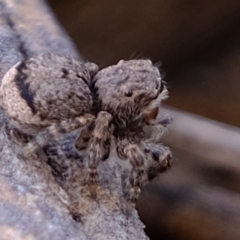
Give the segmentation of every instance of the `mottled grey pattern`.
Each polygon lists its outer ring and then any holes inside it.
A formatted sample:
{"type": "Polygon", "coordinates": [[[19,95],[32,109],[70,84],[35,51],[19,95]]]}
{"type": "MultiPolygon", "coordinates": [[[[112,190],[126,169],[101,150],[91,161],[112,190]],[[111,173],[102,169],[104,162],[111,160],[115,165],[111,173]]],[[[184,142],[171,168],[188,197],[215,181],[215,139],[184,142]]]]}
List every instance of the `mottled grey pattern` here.
{"type": "Polygon", "coordinates": [[[93,89],[96,107],[111,114],[114,128],[113,136],[115,137],[116,151],[119,158],[130,162],[132,169],[123,187],[123,190],[127,199],[134,202],[138,197],[141,188],[151,179],[171,166],[171,154],[170,149],[161,145],[160,141],[165,129],[172,119],[168,116],[160,117],[160,102],[168,97],[168,92],[165,84],[161,77],[159,69],[153,65],[150,60],[131,60],[127,61],[121,60],[116,65],[110,66],[98,72],[93,79],[93,89]]]}
{"type": "Polygon", "coordinates": [[[94,78],[95,84],[94,85],[98,102],[101,110],[106,111],[112,114],[114,124],[119,128],[135,128],[135,125],[149,119],[147,119],[156,117],[157,111],[161,101],[162,100],[167,97],[167,91],[164,83],[161,78],[158,68],[154,66],[150,60],[133,60],[125,61],[121,60],[117,65],[110,66],[98,72],[94,78]],[[153,114],[154,110],[156,114],[153,114]]]}
{"type": "MultiPolygon", "coordinates": [[[[55,122],[59,122],[63,120],[73,119],[91,111],[92,101],[91,93],[88,86],[92,74],[85,65],[71,58],[62,57],[54,54],[49,53],[18,63],[10,69],[3,79],[0,91],[1,95],[3,108],[7,110],[8,115],[14,120],[22,124],[42,126],[47,126],[55,122]]],[[[97,71],[97,65],[93,70],[97,71]]]]}
{"type": "Polygon", "coordinates": [[[92,107],[92,96],[89,87],[92,78],[99,68],[96,64],[90,63],[85,64],[71,58],[59,56],[51,53],[47,53],[18,63],[9,70],[4,76],[0,90],[0,101],[1,105],[6,111],[11,120],[10,125],[15,128],[21,129],[22,132],[36,135],[34,139],[23,151],[26,156],[30,155],[37,150],[39,146],[42,146],[52,138],[61,132],[68,132],[84,126],[95,118],[91,113],[92,107]]]}
{"type": "Polygon", "coordinates": [[[85,166],[87,170],[83,180],[85,184],[93,186],[98,182],[98,167],[101,161],[106,160],[110,156],[111,145],[115,145],[117,158],[121,161],[130,161],[130,170],[128,176],[123,182],[123,191],[126,198],[131,202],[135,202],[138,197],[141,188],[151,179],[171,166],[171,151],[160,143],[161,136],[171,120],[170,116],[159,117],[161,101],[167,97],[168,92],[157,67],[154,66],[150,60],[139,60],[121,61],[116,65],[108,67],[99,71],[97,65],[93,63],[81,63],[71,58],[63,57],[50,53],[26,60],[17,64],[9,70],[3,79],[0,90],[1,104],[6,111],[11,120],[9,126],[13,135],[24,143],[28,142],[26,138],[31,140],[23,150],[25,157],[43,147],[48,158],[47,162],[52,168],[53,174],[61,183],[68,180],[74,176],[79,164],[85,166]],[[48,142],[58,139],[62,134],[71,132],[77,129],[79,133],[78,137],[68,141],[57,140],[53,146],[48,142]]]}
{"type": "MultiPolygon", "coordinates": [[[[91,88],[94,100],[94,104],[93,108],[96,112],[97,116],[93,126],[92,124],[82,129],[76,141],[67,143],[76,147],[74,150],[76,157],[76,149],[83,150],[88,154],[83,162],[85,163],[88,170],[85,180],[88,184],[95,184],[98,178],[97,170],[99,163],[107,158],[115,152],[115,157],[121,162],[129,161],[131,165],[127,165],[130,169],[129,173],[123,181],[123,191],[126,198],[131,202],[135,202],[138,197],[140,190],[148,181],[152,179],[160,173],[170,168],[172,163],[171,158],[171,151],[160,143],[161,138],[167,126],[171,122],[172,118],[168,116],[160,117],[160,102],[167,97],[168,92],[164,83],[161,79],[159,70],[154,66],[150,60],[132,60],[130,61],[121,61],[116,65],[103,69],[97,73],[93,79],[93,84],[91,88]],[[110,151],[110,143],[115,150],[110,151]]],[[[62,153],[62,149],[59,154],[57,150],[51,155],[48,151],[48,156],[51,161],[59,167],[61,160],[56,164],[56,156],[62,153]]]]}

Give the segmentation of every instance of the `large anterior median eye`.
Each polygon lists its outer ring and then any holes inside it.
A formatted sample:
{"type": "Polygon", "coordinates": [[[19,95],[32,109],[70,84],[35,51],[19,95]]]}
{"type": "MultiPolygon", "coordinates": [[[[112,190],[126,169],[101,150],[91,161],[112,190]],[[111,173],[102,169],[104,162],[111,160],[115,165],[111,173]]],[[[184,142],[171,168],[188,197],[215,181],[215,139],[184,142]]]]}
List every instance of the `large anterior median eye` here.
{"type": "Polygon", "coordinates": [[[133,95],[133,91],[131,90],[126,90],[125,93],[126,98],[127,97],[131,97],[133,95]]]}

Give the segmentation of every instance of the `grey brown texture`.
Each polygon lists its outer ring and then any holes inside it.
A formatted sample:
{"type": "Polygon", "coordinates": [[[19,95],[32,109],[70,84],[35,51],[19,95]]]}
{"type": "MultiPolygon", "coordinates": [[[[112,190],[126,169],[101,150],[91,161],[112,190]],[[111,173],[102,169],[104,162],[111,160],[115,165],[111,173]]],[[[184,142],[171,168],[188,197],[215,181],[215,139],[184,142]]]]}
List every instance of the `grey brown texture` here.
{"type": "MultiPolygon", "coordinates": [[[[92,104],[92,97],[88,85],[91,80],[91,74],[92,74],[84,64],[71,58],[62,57],[57,55],[48,53],[20,62],[9,70],[2,80],[1,91],[2,106],[7,112],[10,118],[22,125],[35,125],[41,127],[45,127],[62,120],[73,119],[91,112],[92,104]]],[[[96,71],[98,69],[96,65],[96,71]]]]}
{"type": "MultiPolygon", "coordinates": [[[[116,65],[110,66],[99,71],[94,77],[92,86],[96,108],[102,111],[105,111],[112,116],[111,120],[113,124],[113,135],[115,136],[116,152],[120,159],[129,161],[131,165],[131,172],[129,176],[129,183],[124,186],[124,190],[127,199],[131,201],[135,202],[138,197],[140,190],[148,181],[147,173],[149,169],[144,167],[146,158],[145,153],[146,148],[141,149],[140,145],[144,145],[144,140],[152,138],[151,134],[144,130],[144,126],[152,124],[152,128],[158,126],[162,125],[158,118],[159,109],[162,100],[167,98],[168,92],[164,83],[161,77],[159,69],[149,60],[131,60],[127,61],[121,60],[116,65]],[[143,133],[141,137],[139,133],[143,133]]],[[[97,147],[97,144],[91,144],[89,151],[90,159],[95,159],[95,163],[91,163],[92,173],[96,171],[97,165],[103,157],[91,154],[98,148],[98,155],[101,153],[101,149],[106,149],[108,144],[111,133],[105,136],[106,129],[108,125],[108,120],[105,125],[104,117],[102,117],[102,123],[95,127],[93,134],[95,140],[104,139],[105,143],[101,143],[102,146],[97,147]]],[[[156,163],[164,155],[168,163],[171,157],[168,149],[162,148],[161,154],[155,158],[156,163]]],[[[163,131],[157,131],[161,134],[163,131]]]]}
{"type": "MultiPolygon", "coordinates": [[[[120,176],[117,175],[119,164],[113,159],[107,162],[100,171],[100,181],[104,182],[103,186],[98,189],[98,199],[89,198],[88,196],[80,195],[76,189],[70,189],[68,193],[61,189],[52,176],[51,171],[47,164],[36,159],[22,159],[18,155],[22,147],[14,142],[5,134],[4,121],[7,122],[6,117],[1,110],[1,117],[2,129],[0,133],[1,147],[1,182],[1,235],[2,239],[128,239],[148,239],[143,231],[143,226],[138,217],[136,210],[131,209],[126,216],[122,210],[119,192],[120,187],[119,182],[120,176]],[[71,204],[71,198],[80,203],[78,207],[82,212],[82,218],[83,223],[74,221],[69,212],[69,207],[71,204]]],[[[16,63],[28,57],[45,52],[52,52],[69,55],[72,57],[77,57],[74,47],[62,30],[57,25],[51,14],[43,1],[26,0],[20,1],[12,1],[0,1],[1,7],[1,14],[0,18],[2,22],[0,34],[4,39],[1,43],[1,77],[16,63]],[[9,44],[11,40],[13,44],[9,44]]]]}
{"type": "Polygon", "coordinates": [[[152,112],[156,111],[156,115],[152,117],[155,120],[161,101],[166,98],[168,92],[160,75],[158,68],[154,66],[150,60],[131,60],[127,61],[121,60],[118,64],[105,68],[97,73],[95,77],[94,77],[96,93],[101,110],[111,113],[113,117],[113,121],[118,128],[131,128],[130,124],[135,125],[142,124],[145,120],[145,122],[149,121],[148,117],[152,112]]]}
{"type": "MultiPolygon", "coordinates": [[[[170,167],[171,153],[168,149],[160,145],[160,149],[155,148],[159,141],[154,141],[153,137],[144,130],[144,126],[148,125],[150,129],[154,127],[160,138],[163,132],[158,127],[166,128],[169,117],[164,118],[159,121],[158,117],[161,101],[167,97],[168,92],[164,83],[161,78],[159,69],[154,66],[150,60],[139,60],[121,61],[116,65],[105,68],[98,72],[98,65],[91,63],[82,63],[71,58],[63,57],[50,53],[46,53],[18,63],[11,68],[4,76],[0,90],[1,105],[5,110],[10,119],[9,127],[24,132],[29,135],[35,135],[22,152],[24,156],[28,157],[38,149],[62,133],[69,132],[79,128],[85,128],[94,124],[93,128],[88,137],[89,145],[83,160],[86,166],[86,185],[95,185],[98,181],[98,165],[109,157],[111,146],[111,137],[114,132],[117,154],[121,159],[130,161],[131,171],[125,185],[124,190],[127,199],[131,202],[136,202],[141,188],[147,184],[149,180],[163,171],[162,162],[166,161],[165,165],[166,169],[170,167]],[[151,156],[155,165],[145,167],[145,160],[151,156]],[[147,175],[150,168],[151,178],[147,175]],[[147,146],[142,148],[138,145],[147,146]],[[147,158],[146,153],[150,153],[147,158]]],[[[68,171],[71,172],[72,166],[68,166],[68,171]]],[[[60,163],[58,168],[65,168],[60,163]]],[[[83,138],[80,133],[79,139],[83,138]]]]}

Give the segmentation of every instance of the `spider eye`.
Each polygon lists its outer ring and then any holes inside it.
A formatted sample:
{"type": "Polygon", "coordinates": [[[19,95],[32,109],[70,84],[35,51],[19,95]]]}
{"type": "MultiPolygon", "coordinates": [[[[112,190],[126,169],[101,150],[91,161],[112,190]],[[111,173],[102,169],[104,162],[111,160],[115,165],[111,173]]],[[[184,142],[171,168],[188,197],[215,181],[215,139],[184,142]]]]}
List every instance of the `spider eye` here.
{"type": "Polygon", "coordinates": [[[127,97],[131,97],[133,94],[132,90],[127,90],[125,93],[126,98],[127,97]]]}

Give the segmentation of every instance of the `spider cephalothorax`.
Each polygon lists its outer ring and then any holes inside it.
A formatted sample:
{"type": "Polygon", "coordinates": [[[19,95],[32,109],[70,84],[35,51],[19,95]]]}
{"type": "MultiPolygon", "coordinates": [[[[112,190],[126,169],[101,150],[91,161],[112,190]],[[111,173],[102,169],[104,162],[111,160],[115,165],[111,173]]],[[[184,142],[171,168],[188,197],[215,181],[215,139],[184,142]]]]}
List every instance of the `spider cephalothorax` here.
{"type": "Polygon", "coordinates": [[[113,117],[113,121],[116,127],[121,129],[134,127],[135,123],[140,124],[145,119],[156,117],[161,100],[165,98],[167,94],[166,88],[161,78],[159,70],[154,66],[150,60],[135,60],[125,61],[121,60],[118,64],[103,69],[96,74],[94,78],[94,87],[96,92],[97,100],[101,110],[109,112],[113,117]]]}

